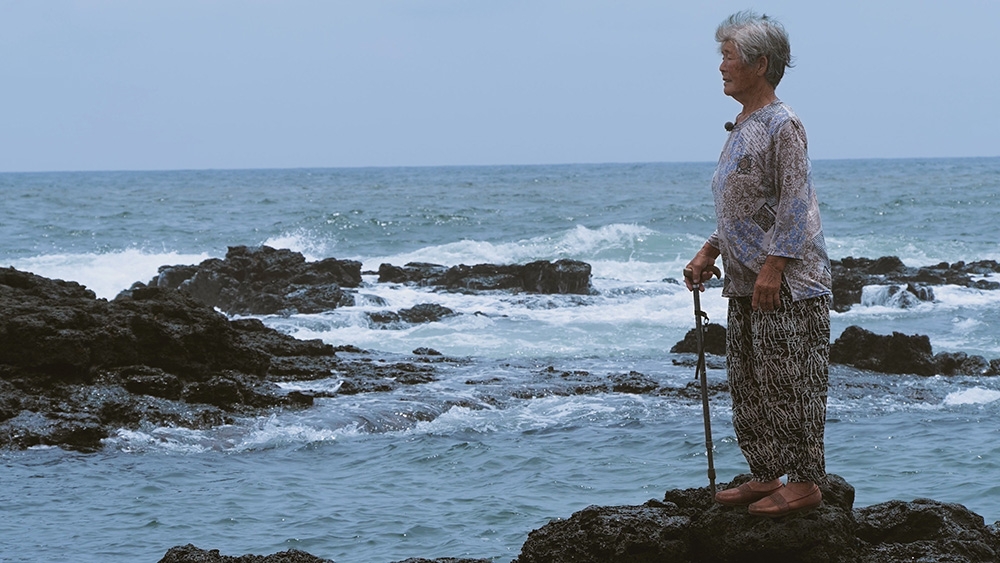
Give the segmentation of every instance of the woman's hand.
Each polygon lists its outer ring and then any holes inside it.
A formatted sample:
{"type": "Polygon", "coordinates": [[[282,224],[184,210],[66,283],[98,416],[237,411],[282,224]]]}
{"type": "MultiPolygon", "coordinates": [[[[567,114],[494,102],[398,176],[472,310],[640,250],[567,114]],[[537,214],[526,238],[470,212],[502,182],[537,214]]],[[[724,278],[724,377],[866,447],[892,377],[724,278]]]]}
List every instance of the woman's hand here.
{"type": "Polygon", "coordinates": [[[752,309],[767,312],[777,310],[780,306],[780,291],[783,271],[789,259],[784,257],[769,255],[757,276],[751,303],[752,309]]]}
{"type": "Polygon", "coordinates": [[[707,243],[684,268],[684,274],[685,284],[689,291],[693,291],[696,285],[700,291],[706,291],[703,283],[709,280],[714,276],[721,277],[721,273],[718,267],[714,266],[715,259],[719,256],[719,251],[707,243]]]}

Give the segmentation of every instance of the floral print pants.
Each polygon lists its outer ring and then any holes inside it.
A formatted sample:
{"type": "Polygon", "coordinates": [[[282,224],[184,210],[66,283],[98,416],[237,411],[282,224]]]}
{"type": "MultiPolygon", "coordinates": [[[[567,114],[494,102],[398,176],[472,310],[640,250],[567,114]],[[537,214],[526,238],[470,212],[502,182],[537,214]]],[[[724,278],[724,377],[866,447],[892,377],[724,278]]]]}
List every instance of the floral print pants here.
{"type": "Polygon", "coordinates": [[[813,481],[820,484],[826,477],[824,444],[830,340],[829,295],[792,302],[788,287],[782,287],[780,309],[770,312],[752,311],[750,297],[730,299],[728,311],[727,346],[727,371],[733,406],[733,424],[740,447],[755,478],[761,481],[770,481],[787,474],[789,482],[813,481]]]}

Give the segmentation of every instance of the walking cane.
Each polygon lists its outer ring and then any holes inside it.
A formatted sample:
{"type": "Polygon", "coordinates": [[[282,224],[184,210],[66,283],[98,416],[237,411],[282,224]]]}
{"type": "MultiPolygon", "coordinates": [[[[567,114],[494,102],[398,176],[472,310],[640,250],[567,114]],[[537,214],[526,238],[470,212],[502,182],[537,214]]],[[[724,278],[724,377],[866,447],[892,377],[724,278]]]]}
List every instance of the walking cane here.
{"type": "MultiPolygon", "coordinates": [[[[696,282],[693,277],[692,269],[684,269],[684,276],[693,284],[694,313],[696,325],[696,338],[698,353],[695,378],[700,380],[705,432],[705,440],[708,462],[708,476],[710,483],[710,493],[714,499],[716,491],[715,480],[716,476],[713,458],[713,448],[710,417],[704,341],[704,329],[703,322],[708,323],[709,319],[707,314],[700,308],[700,291],[701,281],[696,282]]],[[[721,271],[714,265],[709,268],[714,276],[721,277],[721,271]]]]}

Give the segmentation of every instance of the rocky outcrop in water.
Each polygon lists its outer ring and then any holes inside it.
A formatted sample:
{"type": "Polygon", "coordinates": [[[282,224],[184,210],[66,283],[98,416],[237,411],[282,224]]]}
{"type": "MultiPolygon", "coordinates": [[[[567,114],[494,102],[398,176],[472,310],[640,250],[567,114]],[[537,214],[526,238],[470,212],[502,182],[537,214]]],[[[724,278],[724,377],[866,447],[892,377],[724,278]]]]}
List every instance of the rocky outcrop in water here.
{"type": "MultiPolygon", "coordinates": [[[[507,397],[518,399],[527,399],[555,396],[591,395],[606,393],[618,393],[672,397],[693,401],[701,399],[699,382],[692,380],[682,387],[662,384],[651,377],[636,371],[613,373],[594,373],[584,370],[560,370],[551,365],[537,372],[530,378],[518,381],[516,387],[504,386],[504,381],[493,377],[486,377],[466,380],[467,385],[485,388],[498,385],[504,387],[504,396],[491,396],[488,400],[492,402],[501,402],[507,397]]],[[[709,383],[709,391],[712,396],[728,392],[728,386],[724,380],[713,378],[709,383]]],[[[713,370],[722,367],[718,365],[710,366],[713,370]]],[[[691,366],[693,371],[694,365],[692,361],[691,366]]]]}
{"type": "Polygon", "coordinates": [[[158,287],[137,287],[109,301],[96,298],[93,292],[74,282],[52,280],[8,267],[0,270],[0,380],[0,447],[26,448],[37,445],[55,445],[87,451],[101,448],[101,440],[120,428],[137,428],[143,424],[205,428],[232,422],[232,417],[259,414],[271,408],[295,408],[310,405],[317,394],[282,391],[277,382],[326,378],[338,372],[340,394],[392,390],[401,385],[425,383],[435,379],[432,363],[391,360],[348,347],[335,348],[318,340],[302,341],[269,328],[257,319],[231,320],[182,291],[158,287]]]}
{"type": "Polygon", "coordinates": [[[842,312],[861,302],[863,287],[868,286],[899,286],[892,291],[904,291],[909,297],[902,302],[933,301],[934,295],[931,286],[948,284],[990,290],[1000,289],[1000,282],[978,279],[973,277],[1000,273],[1000,264],[992,260],[986,260],[969,263],[959,262],[950,264],[943,262],[933,266],[921,267],[906,267],[898,257],[888,256],[876,259],[847,257],[841,260],[830,261],[833,278],[833,309],[842,312]]]}
{"type": "MultiPolygon", "coordinates": [[[[216,307],[231,315],[311,314],[356,305],[356,288],[362,285],[361,262],[331,258],[308,263],[300,252],[263,246],[255,247],[235,246],[229,248],[224,259],[208,259],[197,265],[160,266],[156,277],[146,283],[138,283],[132,288],[151,287],[178,289],[211,307],[216,307]]],[[[382,263],[378,271],[380,283],[405,283],[439,288],[450,291],[482,291],[499,290],[546,294],[590,294],[590,264],[573,260],[559,260],[555,262],[537,261],[522,265],[461,265],[450,267],[432,264],[413,263],[400,267],[382,263]]],[[[404,310],[396,313],[375,314],[372,322],[387,324],[431,322],[451,313],[442,311],[428,317],[425,312],[404,310]]]]}
{"type": "Polygon", "coordinates": [[[445,318],[457,315],[453,310],[440,305],[427,303],[428,304],[419,304],[407,309],[402,309],[397,312],[372,312],[366,313],[373,324],[385,328],[395,328],[407,324],[419,324],[439,321],[445,318]]]}
{"type": "Polygon", "coordinates": [[[316,313],[354,304],[354,296],[341,288],[357,288],[361,283],[361,262],[331,258],[308,263],[300,252],[263,246],[257,247],[235,246],[229,248],[224,259],[211,258],[195,266],[161,266],[156,277],[145,284],[151,287],[179,289],[205,304],[231,314],[255,315],[316,313]]]}
{"type": "MultiPolygon", "coordinates": [[[[25,448],[37,445],[53,445],[85,451],[100,449],[102,440],[120,429],[166,426],[205,429],[235,422],[235,417],[261,415],[274,408],[298,408],[310,405],[315,398],[371,392],[389,392],[405,385],[423,384],[436,380],[436,366],[442,362],[461,363],[430,349],[417,349],[409,357],[375,353],[349,346],[333,347],[318,340],[302,341],[269,328],[256,318],[232,320],[180,289],[137,285],[110,301],[96,298],[93,292],[74,282],[54,280],[9,268],[0,270],[0,306],[5,313],[0,319],[0,447],[25,448]],[[336,373],[336,382],[319,384],[314,390],[285,392],[279,382],[330,379],[336,373]]],[[[605,374],[560,371],[551,366],[530,383],[512,388],[501,382],[495,396],[489,381],[468,381],[469,385],[486,389],[487,403],[531,396],[589,394],[617,392],[697,397],[697,389],[667,387],[639,372],[605,374]]],[[[382,324],[427,322],[454,314],[440,305],[425,304],[371,320],[382,324]]],[[[723,385],[715,384],[712,393],[726,392],[723,385]]],[[[414,413],[433,418],[434,413],[414,413]]]]}
{"type": "MultiPolygon", "coordinates": [[[[972,355],[962,352],[943,352],[934,354],[929,338],[925,335],[907,335],[897,332],[887,335],[879,335],[852,324],[831,344],[830,363],[848,365],[873,372],[895,374],[913,374],[926,376],[941,375],[968,375],[989,376],[1000,375],[1000,359],[989,360],[979,355],[972,355]]],[[[705,350],[708,354],[725,355],[726,345],[726,328],[720,325],[709,324],[704,327],[705,350]]],[[[672,353],[697,353],[696,329],[690,329],[682,340],[676,343],[671,349],[672,353]]],[[[712,358],[708,358],[709,367],[713,367],[712,358]]],[[[720,364],[716,363],[716,367],[725,368],[720,364]]]]}
{"type": "MultiPolygon", "coordinates": [[[[708,323],[703,326],[703,343],[706,354],[725,355],[726,351],[726,327],[715,323],[708,323]]],[[[685,335],[683,339],[670,348],[670,353],[698,353],[697,336],[696,329],[692,328],[685,335]]]]}
{"type": "Polygon", "coordinates": [[[441,287],[450,290],[509,290],[545,294],[588,294],[592,291],[590,286],[591,266],[585,262],[563,259],[555,262],[537,261],[522,265],[504,265],[482,264],[470,266],[464,265],[449,267],[424,263],[410,263],[402,267],[382,263],[378,271],[380,283],[412,283],[417,285],[441,287]]]}
{"type": "MultiPolygon", "coordinates": [[[[515,563],[605,563],[632,562],[712,563],[774,561],[793,563],[876,563],[960,561],[974,563],[1000,560],[1000,529],[986,525],[982,517],[960,506],[921,498],[909,503],[895,501],[853,510],[854,489],[841,478],[833,474],[824,488],[824,505],[803,515],[792,515],[772,520],[750,516],[743,507],[732,508],[714,504],[706,488],[668,491],[663,500],[652,500],[641,506],[589,507],[564,520],[556,520],[530,533],[515,563]]],[[[734,479],[731,487],[750,479],[749,474],[734,479]]]]}
{"type": "Polygon", "coordinates": [[[988,360],[980,355],[970,355],[961,352],[933,354],[929,338],[924,335],[907,335],[897,332],[887,335],[879,335],[857,326],[848,326],[831,346],[830,361],[876,372],[897,374],[936,375],[1000,375],[1000,359],[988,360]]]}
{"type": "Polygon", "coordinates": [[[266,556],[251,555],[235,556],[222,555],[219,550],[202,550],[191,544],[171,548],[158,563],[333,563],[333,560],[319,558],[303,551],[292,549],[266,556]]]}
{"type": "MultiPolygon", "coordinates": [[[[745,507],[726,507],[713,502],[707,487],[668,491],[662,500],[655,499],[638,506],[591,506],[564,519],[557,519],[530,533],[514,563],[743,563],[760,562],[805,563],[943,563],[947,562],[994,563],[1000,559],[1000,526],[987,526],[982,517],[960,505],[919,498],[911,502],[892,501],[858,509],[853,508],[855,489],[835,474],[823,485],[824,503],[809,513],[772,519],[749,516],[745,507]]],[[[249,559],[231,558],[189,546],[172,548],[159,563],[319,563],[320,559],[249,559]]],[[[482,563],[489,560],[444,558],[430,560],[414,558],[395,563],[482,563]]],[[[737,486],[751,478],[747,474],[719,487],[737,486]]],[[[309,556],[296,551],[295,557],[309,556]]],[[[285,556],[287,551],[269,557],[285,556]]]]}

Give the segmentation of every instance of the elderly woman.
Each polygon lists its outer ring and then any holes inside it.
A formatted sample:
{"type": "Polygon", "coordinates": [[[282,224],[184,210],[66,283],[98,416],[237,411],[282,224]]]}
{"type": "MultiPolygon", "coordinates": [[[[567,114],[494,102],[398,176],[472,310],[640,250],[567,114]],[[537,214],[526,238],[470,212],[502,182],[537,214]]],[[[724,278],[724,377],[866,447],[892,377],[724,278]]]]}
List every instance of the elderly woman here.
{"type": "Polygon", "coordinates": [[[728,297],[727,370],[733,405],[733,423],[739,444],[754,477],[752,481],[717,493],[716,502],[730,506],[749,505],[749,514],[774,517],[819,507],[823,496],[818,485],[825,481],[824,435],[828,379],[831,274],[815,191],[811,178],[805,129],[793,110],[777,98],[775,90],[791,60],[788,37],[782,25],[772,18],[742,11],[727,18],[715,32],[722,56],[720,68],[725,93],[743,106],[734,123],[726,123],[728,134],[712,183],[718,228],[686,267],[687,289],[704,291],[703,283],[711,278],[716,258],[721,255],[725,274],[723,296],[728,297]]]}

